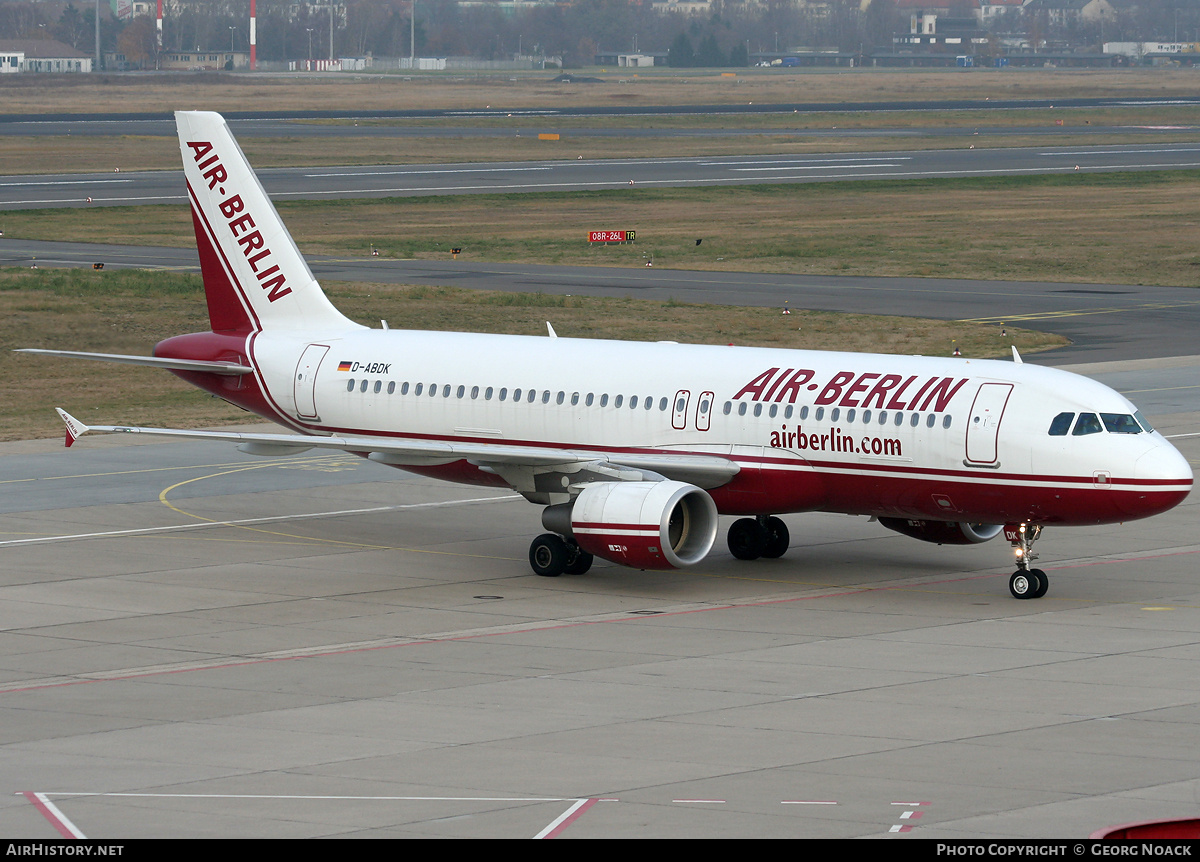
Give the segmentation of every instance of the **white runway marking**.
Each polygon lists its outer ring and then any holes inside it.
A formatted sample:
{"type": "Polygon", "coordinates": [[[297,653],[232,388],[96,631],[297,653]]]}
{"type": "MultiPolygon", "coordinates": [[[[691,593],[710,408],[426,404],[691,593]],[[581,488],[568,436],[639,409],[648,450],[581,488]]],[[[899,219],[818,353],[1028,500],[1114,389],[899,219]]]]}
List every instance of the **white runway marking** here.
{"type": "Polygon", "coordinates": [[[50,536],[0,541],[0,547],[89,539],[172,533],[213,527],[258,525],[266,523],[334,517],[416,509],[439,508],[520,499],[520,495],[503,495],[494,497],[472,498],[440,502],[409,504],[286,515],[247,519],[202,522],[146,528],[50,536]]]}

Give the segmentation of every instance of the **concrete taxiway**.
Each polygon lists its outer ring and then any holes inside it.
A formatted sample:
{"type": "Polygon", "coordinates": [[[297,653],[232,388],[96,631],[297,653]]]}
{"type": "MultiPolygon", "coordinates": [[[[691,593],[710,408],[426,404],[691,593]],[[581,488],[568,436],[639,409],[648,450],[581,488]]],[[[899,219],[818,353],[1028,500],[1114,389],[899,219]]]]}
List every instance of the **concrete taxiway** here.
{"type": "MultiPolygon", "coordinates": [[[[67,452],[58,440],[0,444],[0,781],[0,833],[14,837],[602,837],[1082,837],[1110,823],[1195,815],[1200,789],[1200,691],[1200,589],[1195,498],[1160,518],[1120,526],[1049,530],[1037,547],[1052,585],[1045,599],[1018,602],[1007,595],[1012,553],[1003,543],[943,548],[906,539],[860,517],[789,515],[793,547],[782,560],[739,563],[719,545],[703,564],[685,572],[643,573],[600,563],[586,577],[537,578],[524,559],[539,511],[508,493],[441,484],[336,453],[253,459],[221,444],[144,442],[113,436],[83,439],[67,452]]],[[[1153,401],[1152,419],[1171,436],[1200,432],[1199,357],[1092,366],[1082,369],[1137,393],[1162,388],[1165,373],[1182,386],[1153,401]]],[[[1200,435],[1175,438],[1194,465],[1200,458],[1200,435]]]]}

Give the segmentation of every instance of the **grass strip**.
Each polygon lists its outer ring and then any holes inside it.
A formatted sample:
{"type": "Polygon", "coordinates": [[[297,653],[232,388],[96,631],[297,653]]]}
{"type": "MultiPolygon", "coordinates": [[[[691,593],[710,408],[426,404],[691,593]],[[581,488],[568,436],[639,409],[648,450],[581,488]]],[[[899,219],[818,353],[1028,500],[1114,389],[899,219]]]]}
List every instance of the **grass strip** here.
{"type": "MultiPolygon", "coordinates": [[[[1013,343],[1025,354],[1062,345],[1066,340],[1050,334],[1008,328],[1004,338],[996,326],[868,315],[845,315],[797,310],[784,317],[777,309],[747,308],[627,299],[475,291],[449,287],[332,283],[325,286],[333,301],[346,315],[373,327],[385,318],[393,329],[429,329],[544,335],[548,319],[561,337],[654,340],[876,352],[950,354],[956,344],[965,356],[1005,356],[1013,343]]],[[[201,281],[197,275],[131,270],[36,270],[9,268],[0,270],[0,343],[12,346],[148,355],[158,339],[209,328],[201,281]]],[[[0,358],[0,440],[50,437],[62,430],[52,408],[60,405],[86,422],[189,427],[235,423],[249,419],[245,413],[178,380],[168,372],[137,367],[9,353],[0,358]]]]}
{"type": "MultiPolygon", "coordinates": [[[[607,191],[286,202],[277,207],[305,252],[368,258],[375,249],[384,257],[439,259],[458,246],[466,259],[541,264],[672,267],[686,269],[789,273],[1196,286],[1200,273],[1194,231],[1200,220],[1200,170],[910,180],[888,180],[692,189],[623,188],[607,191]],[[637,243],[602,247],[586,242],[589,230],[636,230],[637,243]]],[[[0,226],[11,236],[141,245],[191,246],[195,240],[187,207],[144,207],[13,211],[0,215],[0,226]]]]}

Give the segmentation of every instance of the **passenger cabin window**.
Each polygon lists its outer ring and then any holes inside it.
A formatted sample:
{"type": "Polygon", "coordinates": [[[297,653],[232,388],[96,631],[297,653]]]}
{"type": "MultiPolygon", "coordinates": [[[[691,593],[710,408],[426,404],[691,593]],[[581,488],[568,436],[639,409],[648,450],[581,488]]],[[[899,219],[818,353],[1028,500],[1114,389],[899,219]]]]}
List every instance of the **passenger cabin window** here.
{"type": "Polygon", "coordinates": [[[1101,432],[1102,428],[1101,423],[1095,413],[1081,413],[1075,425],[1072,436],[1083,436],[1101,432]]]}

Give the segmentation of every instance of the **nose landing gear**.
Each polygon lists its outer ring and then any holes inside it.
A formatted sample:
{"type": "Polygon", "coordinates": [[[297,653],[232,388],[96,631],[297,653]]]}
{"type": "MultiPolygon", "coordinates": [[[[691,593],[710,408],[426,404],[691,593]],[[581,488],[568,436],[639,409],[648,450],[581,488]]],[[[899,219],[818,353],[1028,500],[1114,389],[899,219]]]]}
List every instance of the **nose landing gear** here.
{"type": "Polygon", "coordinates": [[[1048,590],[1048,577],[1043,570],[1029,567],[1029,562],[1037,559],[1038,555],[1032,552],[1032,546],[1040,536],[1042,529],[1041,525],[1021,524],[1011,524],[1004,527],[1005,536],[1015,549],[1017,571],[1010,577],[1009,588],[1013,597],[1019,599],[1030,599],[1041,598],[1048,590]]]}

